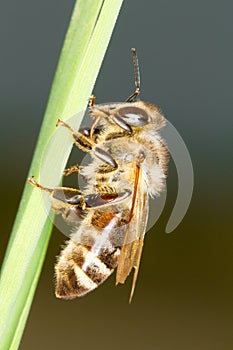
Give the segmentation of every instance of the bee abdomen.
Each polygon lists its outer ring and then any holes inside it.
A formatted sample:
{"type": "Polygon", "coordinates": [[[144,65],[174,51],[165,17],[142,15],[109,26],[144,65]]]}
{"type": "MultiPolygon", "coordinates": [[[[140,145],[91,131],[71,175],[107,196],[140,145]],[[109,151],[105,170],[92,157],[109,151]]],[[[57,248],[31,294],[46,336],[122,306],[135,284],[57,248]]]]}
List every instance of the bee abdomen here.
{"type": "Polygon", "coordinates": [[[81,244],[78,244],[70,240],[64,250],[62,251],[55,268],[56,276],[56,289],[55,293],[58,298],[68,299],[72,299],[76,297],[82,296],[95,289],[100,284],[110,276],[116,266],[119,253],[118,248],[109,248],[101,249],[97,254],[90,249],[92,248],[81,244]]]}

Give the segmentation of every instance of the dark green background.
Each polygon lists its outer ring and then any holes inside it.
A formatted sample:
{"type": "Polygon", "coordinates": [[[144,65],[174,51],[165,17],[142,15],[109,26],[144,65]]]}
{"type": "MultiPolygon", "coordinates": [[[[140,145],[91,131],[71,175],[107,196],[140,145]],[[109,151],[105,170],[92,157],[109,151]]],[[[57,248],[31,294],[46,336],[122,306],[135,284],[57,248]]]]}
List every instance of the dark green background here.
{"type": "MultiPolygon", "coordinates": [[[[196,0],[153,1],[125,0],[123,7],[94,90],[99,102],[118,101],[124,100],[133,89],[133,81],[130,48],[136,46],[140,60],[142,83],[142,98],[158,105],[182,136],[191,154],[195,175],[195,188],[192,202],[185,218],[178,228],[171,234],[164,234],[165,227],[174,203],[177,188],[175,166],[171,163],[168,181],[168,201],[162,216],[159,221],[147,235],[136,293],[132,304],[128,305],[130,277],[125,286],[114,287],[114,275],[97,290],[84,298],[72,301],[61,301],[54,298],[53,269],[55,258],[65,237],[60,232],[54,231],[21,346],[22,350],[35,349],[120,349],[199,350],[229,350],[233,348],[233,253],[232,216],[229,211],[232,206],[232,158],[229,153],[232,148],[231,135],[233,123],[232,108],[232,73],[233,51],[232,47],[233,13],[233,1],[196,0]]],[[[1,4],[0,18],[1,62],[0,83],[1,95],[1,149],[1,258],[4,253],[29,167],[63,39],[72,9],[72,2],[57,0],[44,1],[13,0],[1,4]]]]}

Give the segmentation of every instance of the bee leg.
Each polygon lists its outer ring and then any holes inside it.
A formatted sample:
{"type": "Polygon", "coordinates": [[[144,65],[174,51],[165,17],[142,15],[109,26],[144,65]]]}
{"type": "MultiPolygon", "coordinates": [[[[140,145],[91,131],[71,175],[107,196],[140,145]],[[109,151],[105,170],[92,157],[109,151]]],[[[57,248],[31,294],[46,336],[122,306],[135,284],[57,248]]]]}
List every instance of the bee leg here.
{"type": "MultiPolygon", "coordinates": [[[[93,135],[95,128],[95,127],[97,124],[100,118],[99,117],[95,117],[92,122],[91,125],[90,129],[89,130],[90,133],[89,134],[90,138],[93,139],[93,135]]],[[[90,110],[93,109],[96,99],[97,98],[93,95],[91,95],[89,99],[89,106],[90,110]]]]}
{"type": "Polygon", "coordinates": [[[57,187],[49,188],[51,187],[46,187],[38,183],[34,178],[34,176],[32,176],[32,177],[28,179],[28,183],[38,188],[43,191],[48,192],[55,198],[59,198],[59,193],[63,191],[66,195],[65,197],[63,196],[61,200],[63,200],[65,201],[70,198],[74,196],[81,195],[81,191],[78,189],[66,187],[57,187]]]}
{"type": "Polygon", "coordinates": [[[75,217],[81,217],[84,213],[86,209],[87,205],[86,204],[85,197],[79,189],[70,188],[66,187],[56,187],[52,188],[46,187],[42,185],[35,181],[34,176],[28,179],[29,184],[33,185],[43,191],[50,193],[53,200],[52,203],[52,208],[57,214],[61,214],[64,219],[72,220],[75,217]]]}
{"type": "Polygon", "coordinates": [[[125,189],[121,192],[118,193],[111,188],[107,189],[108,188],[103,189],[102,187],[103,192],[93,193],[94,194],[89,194],[85,196],[86,208],[92,208],[107,207],[112,205],[123,201],[127,198],[132,194],[131,190],[127,189],[125,189]],[[106,192],[103,191],[105,190],[106,192]]]}
{"type": "Polygon", "coordinates": [[[90,152],[93,151],[93,154],[98,158],[108,165],[112,167],[112,170],[117,170],[118,166],[116,162],[110,154],[104,150],[98,147],[95,147],[95,145],[93,141],[79,132],[75,132],[69,125],[59,119],[58,118],[57,124],[65,127],[70,130],[71,133],[74,140],[75,145],[82,150],[86,152],[90,152]]]}
{"type": "Polygon", "coordinates": [[[89,99],[89,106],[91,109],[94,105],[96,100],[96,97],[93,95],[91,95],[89,99]]]}
{"type": "Polygon", "coordinates": [[[133,58],[134,69],[135,85],[135,90],[126,100],[126,102],[130,102],[134,101],[134,100],[140,93],[140,76],[138,60],[137,54],[135,48],[132,48],[131,50],[133,58]]]}
{"type": "Polygon", "coordinates": [[[95,187],[97,193],[100,194],[116,194],[116,188],[110,185],[104,184],[105,185],[100,184],[96,184],[95,187]]]}
{"type": "Polygon", "coordinates": [[[53,192],[53,189],[51,188],[45,187],[37,182],[37,180],[36,182],[33,175],[32,177],[28,179],[28,183],[34,186],[35,187],[39,188],[41,190],[51,193],[53,192]]]}
{"type": "Polygon", "coordinates": [[[68,176],[73,173],[79,173],[81,169],[78,165],[73,165],[75,166],[71,166],[70,168],[65,169],[63,173],[65,175],[63,176],[68,176]]]}
{"type": "Polygon", "coordinates": [[[95,117],[92,122],[90,128],[90,138],[93,139],[93,135],[95,130],[95,126],[98,124],[100,117],[95,117]]]}
{"type": "Polygon", "coordinates": [[[71,126],[59,119],[58,118],[56,126],[62,126],[68,129],[71,133],[74,140],[75,145],[80,149],[86,152],[90,152],[94,146],[94,142],[87,136],[86,136],[82,133],[78,131],[75,131],[71,126]]]}
{"type": "Polygon", "coordinates": [[[66,127],[72,134],[72,136],[74,140],[75,145],[82,150],[86,152],[90,152],[93,151],[93,155],[94,155],[112,168],[111,172],[115,170],[119,167],[118,166],[116,162],[110,154],[104,150],[100,148],[95,146],[94,142],[89,138],[85,136],[81,133],[79,132],[75,132],[72,128],[72,127],[67,124],[59,119],[58,118],[57,124],[66,127]]]}
{"type": "Polygon", "coordinates": [[[96,193],[84,194],[78,189],[71,188],[67,187],[57,187],[51,188],[43,186],[36,181],[35,181],[34,177],[28,178],[29,183],[43,191],[49,192],[53,200],[52,208],[56,211],[63,213],[64,209],[74,209],[81,214],[87,209],[94,207],[99,207],[114,202],[118,202],[123,200],[131,195],[131,191],[127,189],[118,194],[113,187],[109,186],[103,186],[98,188],[96,193]]]}

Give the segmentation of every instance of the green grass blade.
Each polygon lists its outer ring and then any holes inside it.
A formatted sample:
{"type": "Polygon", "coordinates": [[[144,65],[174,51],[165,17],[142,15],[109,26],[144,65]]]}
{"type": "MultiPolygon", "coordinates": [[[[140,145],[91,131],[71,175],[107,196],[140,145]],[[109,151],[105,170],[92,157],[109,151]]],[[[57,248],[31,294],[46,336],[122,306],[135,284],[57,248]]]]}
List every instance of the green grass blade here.
{"type": "MultiPolygon", "coordinates": [[[[29,175],[39,176],[41,163],[45,146],[54,132],[57,117],[61,116],[63,120],[85,109],[103,59],[123,0],[108,0],[102,1],[78,0],[75,5],[56,73],[44,119],[29,175]]],[[[33,298],[48,244],[52,225],[48,218],[40,192],[31,186],[26,185],[4,261],[1,273],[0,288],[0,349],[17,349],[21,338],[33,298]]],[[[58,184],[72,145],[71,138],[67,134],[51,159],[51,169],[48,168],[46,186],[50,183],[58,184]],[[50,174],[55,172],[56,176],[52,178],[50,174]]]]}

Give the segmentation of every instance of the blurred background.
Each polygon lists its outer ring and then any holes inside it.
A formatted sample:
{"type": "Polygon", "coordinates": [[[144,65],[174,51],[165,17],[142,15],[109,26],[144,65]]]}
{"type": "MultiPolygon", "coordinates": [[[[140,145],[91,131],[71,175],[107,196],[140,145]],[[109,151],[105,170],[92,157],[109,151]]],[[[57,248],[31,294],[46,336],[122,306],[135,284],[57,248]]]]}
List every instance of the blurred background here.
{"type": "MultiPolygon", "coordinates": [[[[55,299],[53,279],[55,256],[59,254],[60,246],[65,240],[65,236],[54,230],[41,276],[20,349],[99,349],[108,348],[115,349],[204,350],[233,349],[233,269],[232,200],[232,148],[233,106],[232,93],[233,77],[232,73],[233,51],[232,45],[233,15],[233,1],[199,0],[152,1],[126,0],[123,6],[94,90],[98,103],[124,100],[133,90],[133,71],[130,47],[136,47],[139,55],[142,84],[142,99],[158,105],[166,116],[177,129],[188,147],[194,165],[195,185],[193,198],[187,214],[182,222],[172,234],[165,234],[165,227],[175,202],[177,191],[177,177],[174,163],[170,163],[168,182],[168,196],[165,210],[156,225],[147,233],[136,292],[132,304],[128,306],[128,300],[131,278],[122,286],[115,287],[114,275],[94,292],[81,299],[72,301],[63,301],[55,299]]],[[[0,19],[0,35],[1,47],[0,64],[1,162],[1,256],[2,260],[29,168],[60,51],[74,2],[55,0],[45,1],[13,0],[1,4],[0,19]]]]}

